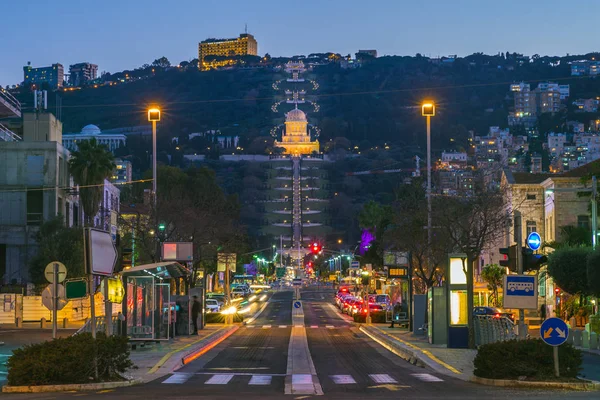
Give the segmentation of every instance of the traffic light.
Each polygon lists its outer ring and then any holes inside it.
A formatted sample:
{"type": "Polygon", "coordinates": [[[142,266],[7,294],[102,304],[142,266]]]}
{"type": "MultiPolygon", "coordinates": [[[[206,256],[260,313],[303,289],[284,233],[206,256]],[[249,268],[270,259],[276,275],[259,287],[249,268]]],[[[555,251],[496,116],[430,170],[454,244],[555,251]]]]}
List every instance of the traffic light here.
{"type": "Polygon", "coordinates": [[[159,223],[158,228],[159,231],[164,231],[166,228],[166,224],[164,222],[160,222],[162,223],[159,223]]]}
{"type": "Polygon", "coordinates": [[[322,247],[318,242],[314,242],[311,246],[311,252],[316,255],[320,253],[322,249],[322,247]]]}
{"type": "Polygon", "coordinates": [[[507,248],[500,248],[499,250],[500,254],[504,255],[504,259],[500,261],[500,265],[504,267],[508,267],[510,269],[508,270],[516,271],[516,245],[514,245],[507,248]]]}
{"type": "Polygon", "coordinates": [[[121,254],[121,264],[120,271],[130,269],[132,266],[132,260],[133,253],[131,248],[123,248],[121,254]]]}
{"type": "Polygon", "coordinates": [[[539,270],[543,264],[547,263],[548,259],[547,256],[540,254],[534,254],[532,250],[523,246],[523,270],[524,272],[536,270],[539,270]]]}

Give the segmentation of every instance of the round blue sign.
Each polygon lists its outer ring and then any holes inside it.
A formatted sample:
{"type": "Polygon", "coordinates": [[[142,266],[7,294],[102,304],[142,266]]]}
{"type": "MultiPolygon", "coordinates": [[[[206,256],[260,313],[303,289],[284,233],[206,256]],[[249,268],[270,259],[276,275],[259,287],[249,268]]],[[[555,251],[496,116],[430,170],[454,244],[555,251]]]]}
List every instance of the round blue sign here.
{"type": "Polygon", "coordinates": [[[299,308],[301,307],[301,302],[299,301],[295,301],[294,304],[294,308],[298,309],[299,308]]]}
{"type": "Polygon", "coordinates": [[[540,328],[540,335],[543,341],[548,344],[552,346],[559,346],[567,341],[569,330],[567,325],[564,321],[559,318],[547,318],[542,324],[540,328]]]}
{"type": "Polygon", "coordinates": [[[527,240],[527,244],[530,249],[535,251],[539,249],[540,248],[542,243],[541,238],[541,236],[536,232],[532,232],[528,235],[527,240]]]}

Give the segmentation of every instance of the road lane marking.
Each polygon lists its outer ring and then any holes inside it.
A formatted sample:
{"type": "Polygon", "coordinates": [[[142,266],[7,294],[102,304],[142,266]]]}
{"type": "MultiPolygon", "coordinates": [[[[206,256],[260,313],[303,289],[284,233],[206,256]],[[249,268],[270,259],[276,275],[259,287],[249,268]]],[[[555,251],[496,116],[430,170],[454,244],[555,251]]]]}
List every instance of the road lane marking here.
{"type": "Polygon", "coordinates": [[[182,384],[191,378],[190,377],[194,374],[188,373],[174,373],[173,375],[161,383],[166,384],[182,384]]]}
{"type": "Polygon", "coordinates": [[[228,383],[235,376],[232,374],[217,374],[219,375],[214,375],[205,382],[205,384],[212,385],[224,385],[228,383]]]}
{"type": "MultiPolygon", "coordinates": [[[[245,376],[254,376],[258,374],[252,373],[239,372],[225,373],[205,372],[197,372],[196,375],[224,375],[245,376]]],[[[267,376],[284,377],[287,375],[285,374],[260,374],[258,375],[264,376],[269,375],[267,376]]]]}
{"type": "Polygon", "coordinates": [[[312,384],[312,375],[308,374],[296,374],[292,375],[292,384],[297,385],[305,385],[312,384]]]}
{"type": "Polygon", "coordinates": [[[330,329],[334,329],[335,327],[332,325],[326,325],[326,328],[330,329]]]}
{"type": "Polygon", "coordinates": [[[437,377],[430,374],[424,373],[422,374],[411,374],[411,376],[415,377],[423,381],[428,382],[443,382],[443,379],[441,379],[437,377]]]}
{"type": "Polygon", "coordinates": [[[375,383],[382,384],[393,383],[397,383],[397,381],[389,375],[387,374],[370,374],[369,376],[375,383]]]}
{"type": "Polygon", "coordinates": [[[253,375],[248,384],[251,385],[269,385],[271,384],[272,376],[268,375],[253,375]]]}
{"type": "Polygon", "coordinates": [[[352,376],[350,375],[331,375],[330,377],[336,385],[337,384],[356,384],[356,382],[352,376]]]}
{"type": "Polygon", "coordinates": [[[279,328],[287,328],[287,326],[285,325],[280,325],[279,328]]]}
{"type": "Polygon", "coordinates": [[[271,325],[263,325],[262,327],[263,329],[267,329],[271,328],[271,325]]]}
{"type": "Polygon", "coordinates": [[[312,329],[317,328],[319,327],[316,325],[311,325],[310,328],[314,328],[312,329]]]}

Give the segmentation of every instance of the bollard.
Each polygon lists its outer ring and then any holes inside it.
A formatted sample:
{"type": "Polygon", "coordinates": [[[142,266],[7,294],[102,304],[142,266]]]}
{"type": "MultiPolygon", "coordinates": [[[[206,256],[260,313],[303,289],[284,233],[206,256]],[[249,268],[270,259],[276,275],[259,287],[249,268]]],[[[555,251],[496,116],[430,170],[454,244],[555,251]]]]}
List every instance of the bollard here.
{"type": "Polygon", "coordinates": [[[582,333],[582,347],[586,348],[590,349],[589,333],[590,332],[584,331],[582,333]]]}
{"type": "Polygon", "coordinates": [[[574,346],[581,346],[582,344],[582,331],[580,330],[573,330],[574,343],[574,346]]]}
{"type": "Polygon", "coordinates": [[[589,343],[590,344],[589,348],[594,350],[598,349],[598,336],[595,332],[591,332],[590,334],[589,343]]]}
{"type": "Polygon", "coordinates": [[[63,318],[63,321],[62,328],[66,329],[68,325],[68,318],[64,317],[66,318],[63,318]]]}
{"type": "Polygon", "coordinates": [[[22,318],[18,317],[16,317],[16,327],[18,328],[22,328],[22,318]]]}
{"type": "Polygon", "coordinates": [[[45,329],[46,328],[45,324],[46,326],[46,320],[45,318],[41,318],[40,323],[40,325],[41,329],[45,329]]]}

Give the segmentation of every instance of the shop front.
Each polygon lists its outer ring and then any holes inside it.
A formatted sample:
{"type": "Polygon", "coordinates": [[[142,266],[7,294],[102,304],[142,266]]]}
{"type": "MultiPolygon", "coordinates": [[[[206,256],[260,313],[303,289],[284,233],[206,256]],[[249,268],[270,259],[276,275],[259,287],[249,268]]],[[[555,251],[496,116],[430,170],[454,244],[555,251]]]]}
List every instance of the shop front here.
{"type": "Polygon", "coordinates": [[[152,341],[167,340],[174,335],[174,326],[177,321],[177,317],[180,312],[180,306],[176,301],[179,287],[183,279],[189,276],[190,272],[186,267],[176,262],[163,262],[152,264],[140,265],[122,272],[125,292],[122,313],[125,319],[126,334],[131,340],[152,341]]]}

